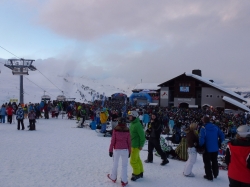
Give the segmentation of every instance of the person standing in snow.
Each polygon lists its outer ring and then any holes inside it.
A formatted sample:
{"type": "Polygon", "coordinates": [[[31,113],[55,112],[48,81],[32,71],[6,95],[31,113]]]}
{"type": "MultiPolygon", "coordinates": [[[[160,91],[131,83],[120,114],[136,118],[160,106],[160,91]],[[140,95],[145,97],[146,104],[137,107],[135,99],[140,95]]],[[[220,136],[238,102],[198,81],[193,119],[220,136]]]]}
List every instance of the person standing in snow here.
{"type": "Polygon", "coordinates": [[[128,158],[130,157],[131,149],[131,142],[129,130],[126,124],[126,119],[124,118],[119,118],[118,121],[118,125],[114,128],[109,149],[109,156],[112,157],[113,155],[113,164],[112,173],[107,175],[108,178],[114,182],[116,182],[117,176],[117,172],[119,160],[120,156],[122,160],[122,165],[121,182],[122,186],[126,186],[128,184],[127,175],[128,158]]]}
{"type": "Polygon", "coordinates": [[[21,106],[22,105],[19,105],[17,110],[16,113],[16,118],[18,122],[17,129],[20,130],[20,122],[22,126],[22,130],[24,130],[25,129],[23,121],[24,117],[24,112],[21,106]]]}
{"type": "Polygon", "coordinates": [[[147,133],[149,134],[148,147],[148,156],[146,160],[143,162],[148,163],[153,163],[153,152],[155,148],[157,152],[161,157],[162,161],[161,166],[168,164],[169,162],[166,155],[162,150],[160,144],[160,137],[162,130],[162,126],[160,122],[157,118],[157,114],[156,113],[152,113],[151,118],[151,120],[148,126],[147,133]]]}
{"type": "Polygon", "coordinates": [[[3,104],[0,110],[0,123],[5,123],[6,109],[4,104],[3,104]]]}
{"type": "Polygon", "coordinates": [[[195,176],[192,172],[193,165],[195,164],[197,158],[197,154],[196,147],[198,144],[198,135],[196,131],[195,131],[197,127],[197,124],[193,123],[185,130],[186,136],[187,145],[188,149],[187,148],[188,155],[188,159],[184,168],[184,170],[183,175],[187,177],[193,177],[195,176]]]}
{"type": "Polygon", "coordinates": [[[138,117],[139,115],[137,111],[133,110],[128,112],[128,117],[130,121],[130,127],[131,145],[131,154],[130,163],[133,170],[131,181],[135,181],[140,178],[143,178],[143,174],[144,170],[142,162],[140,156],[140,150],[141,152],[143,145],[144,147],[145,139],[145,134],[142,126],[138,117]]]}
{"type": "Polygon", "coordinates": [[[31,110],[29,114],[28,113],[29,123],[29,127],[28,125],[29,129],[30,130],[36,130],[35,125],[36,118],[36,114],[34,110],[31,110]]]}
{"type": "Polygon", "coordinates": [[[248,125],[242,125],[237,128],[237,132],[236,139],[234,139],[228,143],[226,151],[225,161],[228,166],[228,170],[229,186],[232,187],[250,187],[250,126],[248,125]]]}
{"type": "Polygon", "coordinates": [[[218,157],[219,144],[225,140],[224,135],[220,129],[215,125],[211,123],[209,117],[205,116],[202,119],[202,120],[204,124],[200,130],[199,137],[199,146],[201,146],[205,145],[206,150],[204,154],[203,155],[203,160],[205,167],[205,173],[204,178],[211,181],[218,176],[219,172],[218,163],[217,157],[218,157]]]}
{"type": "Polygon", "coordinates": [[[106,108],[103,108],[100,114],[101,129],[102,130],[99,132],[104,133],[106,132],[106,126],[108,118],[109,117],[108,112],[106,108]]]}
{"type": "Polygon", "coordinates": [[[8,118],[7,116],[7,120],[11,125],[12,121],[13,109],[11,105],[12,104],[9,104],[6,110],[7,112],[8,118]]]}

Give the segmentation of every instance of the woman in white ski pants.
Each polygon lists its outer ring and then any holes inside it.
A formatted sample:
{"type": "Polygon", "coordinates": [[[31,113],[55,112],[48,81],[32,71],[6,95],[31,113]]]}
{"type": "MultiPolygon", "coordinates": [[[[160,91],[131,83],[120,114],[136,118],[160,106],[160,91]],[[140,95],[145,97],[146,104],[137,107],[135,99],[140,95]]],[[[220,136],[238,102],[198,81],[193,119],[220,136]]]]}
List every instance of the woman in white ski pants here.
{"type": "Polygon", "coordinates": [[[122,161],[121,172],[121,180],[126,183],[127,181],[128,176],[127,175],[128,159],[129,153],[128,149],[117,149],[113,151],[113,165],[112,170],[111,177],[116,176],[117,176],[117,173],[118,165],[120,157],[121,157],[122,161]]]}
{"type": "Polygon", "coordinates": [[[112,157],[113,155],[113,162],[112,173],[107,175],[108,178],[114,182],[116,182],[117,178],[117,174],[118,164],[121,156],[122,162],[121,180],[122,186],[126,186],[128,183],[127,169],[128,165],[128,159],[130,156],[131,150],[131,146],[130,133],[128,128],[126,124],[126,119],[121,117],[118,121],[118,125],[114,128],[109,149],[109,156],[112,157]]]}
{"type": "Polygon", "coordinates": [[[195,131],[197,127],[197,124],[193,123],[184,131],[187,133],[186,138],[188,150],[187,149],[188,155],[188,159],[184,168],[183,175],[187,177],[194,177],[194,174],[192,172],[193,165],[195,164],[197,157],[197,152],[195,146],[198,145],[198,135],[195,131]]]}

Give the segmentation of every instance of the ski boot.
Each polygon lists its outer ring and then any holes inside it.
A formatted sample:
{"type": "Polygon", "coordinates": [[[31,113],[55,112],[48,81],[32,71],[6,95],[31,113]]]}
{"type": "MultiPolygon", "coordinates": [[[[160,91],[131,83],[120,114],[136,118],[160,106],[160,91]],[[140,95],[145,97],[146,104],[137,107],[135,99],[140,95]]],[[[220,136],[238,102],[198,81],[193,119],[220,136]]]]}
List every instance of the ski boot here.
{"type": "Polygon", "coordinates": [[[162,161],[161,165],[163,166],[169,163],[168,159],[166,159],[162,161]]]}
{"type": "Polygon", "coordinates": [[[122,180],[121,183],[122,187],[123,187],[127,186],[128,182],[124,183],[122,180]]]}
{"type": "Polygon", "coordinates": [[[110,176],[110,174],[108,174],[107,177],[114,183],[116,182],[116,178],[114,181],[110,176]]]}
{"type": "Polygon", "coordinates": [[[139,175],[132,174],[132,178],[131,179],[132,181],[136,181],[137,179],[142,178],[141,172],[139,175]]]}

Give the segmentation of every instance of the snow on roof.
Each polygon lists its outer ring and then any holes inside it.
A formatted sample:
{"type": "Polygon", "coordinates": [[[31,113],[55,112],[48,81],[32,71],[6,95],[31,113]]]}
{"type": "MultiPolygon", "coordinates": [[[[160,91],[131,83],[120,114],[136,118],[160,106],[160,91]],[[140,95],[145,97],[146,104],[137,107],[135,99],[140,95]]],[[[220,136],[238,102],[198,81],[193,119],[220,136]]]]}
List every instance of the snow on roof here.
{"type": "Polygon", "coordinates": [[[158,87],[159,83],[140,83],[138,84],[137,84],[133,90],[147,90],[145,89],[152,90],[156,90],[160,89],[159,85],[158,87]]]}
{"type": "Polygon", "coordinates": [[[246,111],[250,112],[250,109],[248,107],[241,103],[233,99],[226,96],[225,97],[224,95],[223,100],[232,104],[244,110],[245,111],[246,111]]]}
{"type": "Polygon", "coordinates": [[[194,78],[211,86],[216,88],[237,98],[245,102],[247,102],[247,100],[243,98],[243,97],[236,93],[232,91],[226,89],[213,82],[209,81],[209,80],[197,75],[193,74],[185,73],[186,76],[189,76],[194,78]]]}

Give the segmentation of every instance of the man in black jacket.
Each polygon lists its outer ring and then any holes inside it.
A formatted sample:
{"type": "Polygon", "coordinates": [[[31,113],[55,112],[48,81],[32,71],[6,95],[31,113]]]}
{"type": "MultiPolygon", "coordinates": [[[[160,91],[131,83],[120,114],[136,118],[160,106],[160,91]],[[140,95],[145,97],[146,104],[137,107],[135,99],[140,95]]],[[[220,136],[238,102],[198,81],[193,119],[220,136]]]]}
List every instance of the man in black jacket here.
{"type": "Polygon", "coordinates": [[[167,158],[166,153],[163,152],[160,145],[160,137],[162,130],[162,126],[160,122],[160,120],[159,122],[155,113],[154,112],[151,116],[151,121],[149,125],[148,125],[149,127],[146,132],[147,133],[149,133],[148,148],[148,156],[147,160],[143,161],[146,163],[153,163],[153,152],[154,148],[155,148],[157,152],[161,157],[162,161],[161,165],[165,165],[169,162],[167,158]]]}

